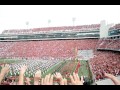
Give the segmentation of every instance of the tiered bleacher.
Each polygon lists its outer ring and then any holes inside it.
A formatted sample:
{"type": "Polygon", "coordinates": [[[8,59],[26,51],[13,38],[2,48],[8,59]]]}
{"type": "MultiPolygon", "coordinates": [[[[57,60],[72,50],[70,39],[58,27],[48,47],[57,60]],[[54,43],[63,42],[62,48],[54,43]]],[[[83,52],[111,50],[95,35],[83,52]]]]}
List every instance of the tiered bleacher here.
{"type": "Polygon", "coordinates": [[[101,78],[101,80],[105,78],[103,74],[105,72],[115,75],[115,76],[120,75],[120,54],[119,53],[115,53],[110,51],[105,52],[103,51],[95,51],[94,54],[95,54],[93,58],[91,58],[90,63],[91,67],[92,65],[92,70],[95,76],[96,81],[97,80],[100,80],[101,78]]]}
{"type": "Polygon", "coordinates": [[[98,48],[101,49],[99,48],[104,49],[116,50],[120,50],[120,39],[119,38],[117,39],[109,39],[105,38],[100,40],[98,48]]]}
{"type": "Polygon", "coordinates": [[[23,58],[34,59],[46,57],[61,58],[73,58],[75,55],[75,50],[76,46],[79,50],[88,50],[95,49],[97,41],[99,40],[95,39],[86,39],[88,40],[84,39],[86,40],[60,40],[44,41],[29,41],[13,42],[1,42],[0,45],[1,46],[0,49],[1,50],[0,55],[1,58],[21,58],[21,59],[23,58]]]}
{"type": "Polygon", "coordinates": [[[14,34],[12,35],[26,34],[38,34],[42,33],[55,32],[67,32],[82,31],[89,31],[93,30],[91,31],[95,30],[99,30],[100,26],[100,24],[90,24],[92,25],[87,25],[73,26],[67,26],[57,27],[53,27],[39,28],[25,29],[20,29],[14,30],[16,29],[10,30],[5,30],[1,33],[4,34],[9,34],[7,35],[11,34],[10,35],[14,34]]]}
{"type": "Polygon", "coordinates": [[[109,37],[103,38],[101,38],[99,39],[97,48],[99,49],[103,49],[114,50],[118,50],[119,52],[120,48],[120,33],[119,35],[120,24],[115,24],[114,26],[109,29],[109,31],[113,31],[113,33],[116,29],[117,30],[119,31],[115,32],[116,35],[109,35],[109,37]]]}

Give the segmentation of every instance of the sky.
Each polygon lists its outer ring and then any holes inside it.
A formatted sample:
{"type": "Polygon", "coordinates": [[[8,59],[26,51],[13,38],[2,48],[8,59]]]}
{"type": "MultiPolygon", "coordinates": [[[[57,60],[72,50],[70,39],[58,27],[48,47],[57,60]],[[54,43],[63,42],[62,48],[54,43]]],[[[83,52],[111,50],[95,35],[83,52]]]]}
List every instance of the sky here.
{"type": "Polygon", "coordinates": [[[3,30],[18,29],[32,28],[49,27],[66,26],[72,26],[73,24],[73,17],[74,19],[74,25],[81,25],[92,24],[96,24],[100,23],[101,20],[106,20],[107,23],[112,23],[117,24],[115,23],[120,23],[120,5],[0,5],[0,34],[3,30]],[[30,22],[26,24],[26,22],[30,22]],[[48,22],[49,20],[49,24],[48,22]]]}

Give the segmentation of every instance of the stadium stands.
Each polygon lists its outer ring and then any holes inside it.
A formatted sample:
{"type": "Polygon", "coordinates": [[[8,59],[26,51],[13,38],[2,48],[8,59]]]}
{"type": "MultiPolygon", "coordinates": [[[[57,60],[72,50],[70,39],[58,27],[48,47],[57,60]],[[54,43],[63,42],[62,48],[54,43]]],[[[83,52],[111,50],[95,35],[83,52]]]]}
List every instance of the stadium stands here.
{"type": "Polygon", "coordinates": [[[91,67],[92,65],[92,70],[95,76],[96,80],[103,79],[105,78],[103,74],[105,72],[115,75],[120,75],[120,60],[119,62],[120,57],[119,53],[109,52],[111,51],[108,52],[107,50],[106,52],[102,51],[96,51],[94,52],[95,54],[94,58],[91,58],[90,63],[91,67]]]}
{"type": "Polygon", "coordinates": [[[116,24],[112,27],[110,27],[110,30],[119,29],[120,29],[120,23],[116,24]]]}
{"type": "Polygon", "coordinates": [[[1,33],[4,34],[15,34],[13,35],[22,34],[35,34],[38,33],[36,34],[40,33],[44,33],[48,32],[46,33],[50,32],[59,31],[63,32],[68,31],[88,31],[93,30],[91,31],[95,30],[99,30],[100,26],[100,24],[90,24],[92,25],[88,25],[74,26],[69,26],[55,27],[39,28],[27,29],[13,30],[5,30],[1,33]]]}
{"type": "Polygon", "coordinates": [[[0,43],[0,51],[1,49],[0,56],[2,58],[21,58],[21,59],[23,58],[34,59],[46,57],[47,59],[47,57],[60,58],[74,58],[75,54],[75,50],[76,46],[79,50],[88,50],[95,49],[96,44],[98,40],[96,39],[91,39],[85,40],[87,39],[83,40],[85,39],[81,40],[62,40],[46,41],[27,41],[23,42],[25,41],[17,42],[4,42],[0,43]]]}
{"type": "Polygon", "coordinates": [[[101,39],[99,42],[98,46],[99,50],[100,48],[105,49],[115,50],[119,50],[120,48],[120,39],[111,39],[103,38],[105,39],[101,39]]]}

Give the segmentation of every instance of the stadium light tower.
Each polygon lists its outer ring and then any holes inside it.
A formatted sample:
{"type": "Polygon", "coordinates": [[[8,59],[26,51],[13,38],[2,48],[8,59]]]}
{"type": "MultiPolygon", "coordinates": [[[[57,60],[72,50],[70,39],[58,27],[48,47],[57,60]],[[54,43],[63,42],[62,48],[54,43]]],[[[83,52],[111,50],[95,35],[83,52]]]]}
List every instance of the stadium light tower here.
{"type": "Polygon", "coordinates": [[[28,29],[29,21],[26,22],[27,29],[28,29]]]}
{"type": "Polygon", "coordinates": [[[73,27],[74,25],[74,23],[76,19],[74,16],[72,19],[73,23],[73,27]]]}
{"type": "Polygon", "coordinates": [[[48,21],[48,28],[49,26],[49,25],[51,22],[50,18],[48,21]]]}

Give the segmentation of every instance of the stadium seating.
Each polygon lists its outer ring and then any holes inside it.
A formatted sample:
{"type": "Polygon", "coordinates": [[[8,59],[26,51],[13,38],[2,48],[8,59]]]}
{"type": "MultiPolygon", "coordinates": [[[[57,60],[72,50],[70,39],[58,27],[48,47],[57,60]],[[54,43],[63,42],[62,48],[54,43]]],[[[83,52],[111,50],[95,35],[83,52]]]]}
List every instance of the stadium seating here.
{"type": "Polygon", "coordinates": [[[1,33],[4,34],[15,34],[13,35],[17,34],[15,35],[20,34],[33,34],[38,33],[36,34],[41,33],[45,33],[50,31],[54,32],[52,31],[63,31],[61,32],[68,31],[86,31],[95,30],[99,30],[100,26],[100,24],[90,24],[92,25],[87,25],[73,26],[66,26],[56,27],[52,27],[38,28],[27,29],[23,29],[17,30],[19,29],[15,30],[5,30],[1,33]]]}
{"type": "Polygon", "coordinates": [[[95,55],[92,59],[91,57],[90,64],[92,68],[92,70],[95,76],[96,80],[102,79],[106,78],[103,76],[104,71],[105,72],[115,75],[120,75],[120,60],[119,62],[120,57],[119,53],[109,52],[99,51],[95,51],[94,53],[95,55]]]}
{"type": "Polygon", "coordinates": [[[115,27],[114,25],[115,29],[120,29],[120,23],[116,24],[115,27]]]}
{"type": "Polygon", "coordinates": [[[100,48],[105,49],[119,50],[120,48],[120,39],[110,39],[104,38],[106,39],[101,39],[99,42],[98,46],[99,50],[100,48]]]}
{"type": "MultiPolygon", "coordinates": [[[[116,38],[112,39],[108,37],[107,38],[103,38],[99,39],[97,46],[98,49],[105,49],[116,50],[120,50],[120,38],[116,38]]],[[[120,24],[115,24],[114,26],[109,29],[109,30],[113,31],[111,30],[119,30],[120,28],[120,24]]],[[[119,35],[119,34],[118,33],[118,35],[119,35]]]]}
{"type": "Polygon", "coordinates": [[[79,50],[86,50],[95,49],[97,41],[99,40],[95,39],[90,39],[88,40],[62,40],[46,41],[29,41],[23,42],[25,41],[17,42],[1,42],[0,45],[0,57],[3,58],[22,58],[20,59],[24,58],[25,60],[25,58],[32,59],[45,58],[49,57],[47,58],[63,58],[67,59],[70,58],[74,58],[75,54],[75,50],[76,46],[79,50]]]}
{"type": "Polygon", "coordinates": [[[120,23],[117,23],[119,24],[115,24],[112,28],[111,26],[109,30],[111,30],[120,29],[120,23]]]}

